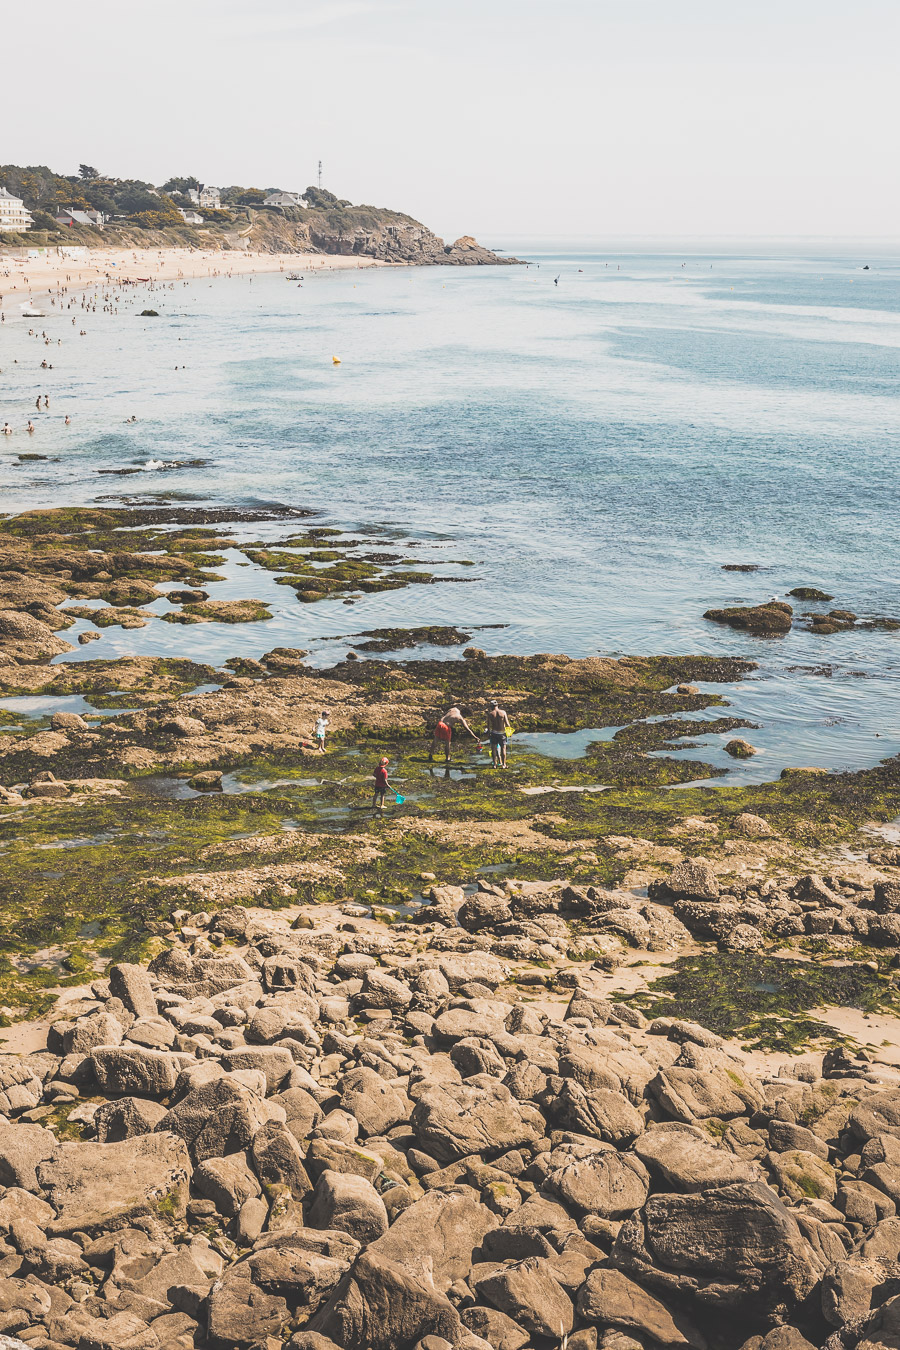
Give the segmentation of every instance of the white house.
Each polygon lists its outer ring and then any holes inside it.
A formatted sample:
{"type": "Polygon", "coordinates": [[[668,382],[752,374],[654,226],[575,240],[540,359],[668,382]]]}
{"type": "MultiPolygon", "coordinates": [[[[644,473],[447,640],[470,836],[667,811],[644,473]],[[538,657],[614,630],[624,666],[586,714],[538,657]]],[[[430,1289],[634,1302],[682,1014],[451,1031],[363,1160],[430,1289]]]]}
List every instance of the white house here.
{"type": "Polygon", "coordinates": [[[269,206],[292,207],[302,207],[304,204],[299,194],[286,191],[277,191],[268,195],[264,201],[264,205],[269,206]]]}
{"type": "Polygon", "coordinates": [[[221,189],[205,184],[198,189],[189,189],[188,195],[193,204],[202,208],[213,209],[221,209],[221,189]]]}
{"type": "Polygon", "coordinates": [[[179,212],[185,223],[192,225],[203,225],[203,216],[196,212],[179,208],[179,212]]]}
{"type": "Polygon", "coordinates": [[[0,186],[0,232],[14,231],[19,232],[27,231],[32,228],[33,220],[31,213],[25,208],[23,200],[13,196],[4,188],[0,186]]]}

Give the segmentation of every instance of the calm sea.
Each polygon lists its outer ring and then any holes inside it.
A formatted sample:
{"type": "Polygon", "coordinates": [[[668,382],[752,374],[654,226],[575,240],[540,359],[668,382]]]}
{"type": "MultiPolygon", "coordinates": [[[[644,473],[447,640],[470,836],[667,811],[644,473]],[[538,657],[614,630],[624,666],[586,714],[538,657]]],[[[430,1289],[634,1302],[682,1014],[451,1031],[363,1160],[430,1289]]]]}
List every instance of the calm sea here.
{"type": "MultiPolygon", "coordinates": [[[[732,653],[760,661],[759,674],[725,690],[736,712],[763,723],[750,737],[763,753],[734,770],[740,778],[772,778],[786,763],[858,768],[900,750],[900,635],[865,631],[764,641],[711,625],[701,617],[709,606],[757,602],[803,584],[821,587],[859,615],[900,616],[898,519],[900,256],[822,249],[749,253],[564,251],[516,249],[533,260],[528,268],[356,270],[306,275],[302,286],[275,275],[197,281],[135,294],[113,314],[49,309],[46,320],[23,320],[9,299],[0,333],[0,418],[23,426],[39,391],[51,394],[34,437],[17,434],[0,447],[3,509],[105,500],[243,505],[282,503],[319,510],[322,524],[385,532],[402,553],[434,559],[439,571],[468,580],[307,607],[234,552],[218,594],[272,599],[277,617],[264,626],[108,630],[74,659],[189,649],[198,659],[260,653],[277,644],[310,647],[316,663],[330,662],[351,644],[336,640],[371,627],[420,624],[492,625],[473,639],[487,651],[594,653],[732,653]],[[758,574],[725,573],[724,563],[758,563],[758,574]],[[27,336],[29,327],[46,330],[54,345],[27,336]],[[161,317],[137,317],[149,302],[161,317]]],[[[730,765],[713,737],[703,756],[730,765]]],[[[277,529],[250,526],[252,537],[277,537],[277,529]]]]}

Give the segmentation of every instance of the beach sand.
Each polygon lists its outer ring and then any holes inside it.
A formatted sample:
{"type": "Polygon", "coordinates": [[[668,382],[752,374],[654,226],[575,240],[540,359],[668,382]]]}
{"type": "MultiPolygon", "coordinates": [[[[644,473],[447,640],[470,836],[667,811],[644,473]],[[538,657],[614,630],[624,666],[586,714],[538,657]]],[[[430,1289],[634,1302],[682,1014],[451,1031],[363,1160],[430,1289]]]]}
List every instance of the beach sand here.
{"type": "Polygon", "coordinates": [[[33,298],[36,302],[64,282],[70,289],[88,286],[107,279],[112,282],[141,279],[172,280],[220,275],[275,272],[353,269],[393,265],[376,260],[349,256],[310,254],[277,254],[232,250],[225,251],[170,248],[166,249],[95,249],[74,257],[51,249],[33,258],[22,256],[23,250],[0,251],[0,304],[6,295],[23,301],[33,298]]]}

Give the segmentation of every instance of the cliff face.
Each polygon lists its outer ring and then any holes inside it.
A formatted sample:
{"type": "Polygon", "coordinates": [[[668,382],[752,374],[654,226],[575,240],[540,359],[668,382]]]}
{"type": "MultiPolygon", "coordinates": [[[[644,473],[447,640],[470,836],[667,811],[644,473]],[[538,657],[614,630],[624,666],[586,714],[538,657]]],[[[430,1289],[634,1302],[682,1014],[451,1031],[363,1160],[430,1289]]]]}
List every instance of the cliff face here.
{"type": "Polygon", "coordinates": [[[514,263],[515,259],[501,257],[479,245],[471,236],[464,236],[449,245],[418,221],[401,213],[365,207],[337,210],[287,210],[282,213],[252,211],[252,228],[246,237],[251,247],[267,251],[355,256],[388,262],[424,265],[477,265],[514,263]]]}

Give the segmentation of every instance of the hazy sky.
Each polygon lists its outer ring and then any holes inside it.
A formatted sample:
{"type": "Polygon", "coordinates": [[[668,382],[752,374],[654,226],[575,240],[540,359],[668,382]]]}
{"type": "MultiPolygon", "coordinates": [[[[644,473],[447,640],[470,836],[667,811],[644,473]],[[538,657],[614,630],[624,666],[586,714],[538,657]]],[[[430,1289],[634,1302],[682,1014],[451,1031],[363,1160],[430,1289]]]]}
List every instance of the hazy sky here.
{"type": "Polygon", "coordinates": [[[70,173],[84,160],[106,172],[161,182],[173,174],[194,174],[211,183],[305,188],[323,159],[325,185],[351,200],[405,209],[448,237],[469,231],[502,243],[504,234],[579,235],[668,234],[900,235],[900,192],[897,160],[899,0],[357,0],[158,0],[140,5],[120,0],[44,0],[40,7],[6,5],[3,21],[5,121],[0,142],[2,162],[43,163],[70,173]]]}

